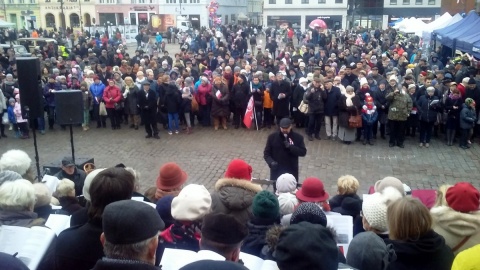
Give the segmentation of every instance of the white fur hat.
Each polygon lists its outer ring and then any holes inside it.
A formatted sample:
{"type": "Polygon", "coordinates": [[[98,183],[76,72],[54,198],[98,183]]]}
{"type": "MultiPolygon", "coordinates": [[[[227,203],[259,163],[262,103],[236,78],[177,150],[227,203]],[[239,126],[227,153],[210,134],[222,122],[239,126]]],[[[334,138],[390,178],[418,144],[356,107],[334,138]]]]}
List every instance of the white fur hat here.
{"type": "Polygon", "coordinates": [[[20,174],[21,175],[25,175],[29,168],[30,168],[32,160],[31,159],[25,151],[19,150],[13,149],[15,150],[10,150],[6,152],[1,156],[0,161],[0,171],[8,170],[16,172],[20,174]]]}
{"type": "Polygon", "coordinates": [[[401,198],[402,198],[402,194],[394,187],[387,187],[381,192],[376,192],[364,198],[362,207],[363,215],[371,227],[381,232],[385,232],[388,231],[387,218],[387,209],[388,205],[401,198]]]}
{"type": "Polygon", "coordinates": [[[368,82],[366,78],[364,77],[363,77],[358,81],[360,82],[360,86],[364,85],[365,84],[369,85],[368,84],[368,82]]]}
{"type": "Polygon", "coordinates": [[[172,200],[171,211],[172,217],[177,220],[182,221],[194,221],[202,219],[205,215],[209,213],[212,201],[211,196],[207,189],[202,185],[195,184],[191,184],[184,187],[180,192],[177,197],[172,200]]]}

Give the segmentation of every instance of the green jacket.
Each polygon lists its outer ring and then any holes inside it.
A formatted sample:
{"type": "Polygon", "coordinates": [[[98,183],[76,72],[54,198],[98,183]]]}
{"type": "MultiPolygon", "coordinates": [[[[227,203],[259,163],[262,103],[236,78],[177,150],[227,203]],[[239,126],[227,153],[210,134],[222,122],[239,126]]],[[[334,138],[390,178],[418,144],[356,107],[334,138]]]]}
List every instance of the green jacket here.
{"type": "Polygon", "coordinates": [[[388,120],[402,121],[406,121],[412,109],[412,102],[411,97],[407,94],[398,93],[390,92],[386,97],[390,104],[388,114],[388,120]]]}

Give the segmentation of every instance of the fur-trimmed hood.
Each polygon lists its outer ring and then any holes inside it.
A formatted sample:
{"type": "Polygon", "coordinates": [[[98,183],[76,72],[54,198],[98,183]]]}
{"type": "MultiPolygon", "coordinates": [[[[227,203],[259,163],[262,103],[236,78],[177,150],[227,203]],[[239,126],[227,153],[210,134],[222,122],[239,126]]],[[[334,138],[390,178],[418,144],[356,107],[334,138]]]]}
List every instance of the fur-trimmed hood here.
{"type": "Polygon", "coordinates": [[[246,224],[252,216],[251,209],[254,196],[262,190],[261,186],[254,184],[249,181],[229,178],[223,178],[218,180],[215,186],[215,191],[212,195],[212,212],[221,212],[227,214],[231,214],[242,223],[246,224]]]}
{"type": "Polygon", "coordinates": [[[434,223],[434,226],[441,228],[449,233],[464,237],[469,236],[480,233],[480,211],[476,211],[468,213],[458,212],[447,206],[438,206],[440,207],[435,207],[430,210],[434,223]]]}

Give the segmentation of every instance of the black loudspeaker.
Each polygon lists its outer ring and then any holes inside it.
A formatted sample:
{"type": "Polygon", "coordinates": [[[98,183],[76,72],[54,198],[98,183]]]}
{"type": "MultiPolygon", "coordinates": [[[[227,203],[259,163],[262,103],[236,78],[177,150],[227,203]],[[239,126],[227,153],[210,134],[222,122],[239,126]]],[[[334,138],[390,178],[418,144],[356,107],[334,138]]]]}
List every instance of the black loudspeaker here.
{"type": "Polygon", "coordinates": [[[64,125],[70,125],[79,124],[83,123],[83,93],[79,90],[64,90],[55,92],[56,120],[57,124],[64,125]]]}
{"type": "Polygon", "coordinates": [[[44,116],[44,112],[43,91],[41,82],[40,65],[39,59],[34,57],[18,57],[16,60],[19,88],[20,97],[21,103],[22,115],[24,119],[34,119],[44,116]]]}

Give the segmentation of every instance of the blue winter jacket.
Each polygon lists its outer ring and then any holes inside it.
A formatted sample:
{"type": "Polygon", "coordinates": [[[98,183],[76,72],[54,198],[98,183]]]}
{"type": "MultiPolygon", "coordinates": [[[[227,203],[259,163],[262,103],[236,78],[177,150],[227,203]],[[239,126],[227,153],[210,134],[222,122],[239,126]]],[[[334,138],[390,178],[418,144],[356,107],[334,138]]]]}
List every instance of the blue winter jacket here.
{"type": "Polygon", "coordinates": [[[90,91],[93,97],[93,101],[95,105],[98,105],[99,103],[103,98],[103,94],[105,87],[105,85],[101,82],[98,84],[95,83],[90,86],[90,91]]]}
{"type": "Polygon", "coordinates": [[[56,83],[47,83],[44,87],[43,92],[47,105],[51,107],[55,107],[55,94],[50,92],[49,90],[52,89],[57,91],[62,90],[62,88],[60,84],[56,83]]]}
{"type": "Polygon", "coordinates": [[[464,105],[463,103],[462,108],[460,115],[460,128],[463,129],[469,129],[473,128],[475,123],[477,119],[476,117],[476,113],[475,109],[473,109],[465,104],[464,105]]]}

